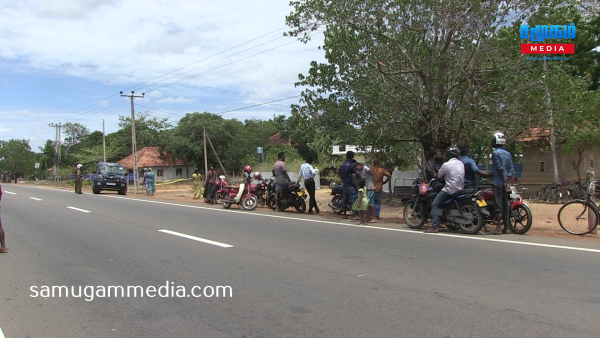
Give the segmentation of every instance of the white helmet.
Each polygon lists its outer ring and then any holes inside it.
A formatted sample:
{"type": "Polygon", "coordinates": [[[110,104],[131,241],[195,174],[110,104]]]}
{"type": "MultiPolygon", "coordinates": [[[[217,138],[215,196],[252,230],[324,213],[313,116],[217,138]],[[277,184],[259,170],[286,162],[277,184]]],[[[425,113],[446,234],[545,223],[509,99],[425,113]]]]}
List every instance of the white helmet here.
{"type": "Polygon", "coordinates": [[[503,132],[495,132],[492,137],[491,142],[492,147],[503,146],[506,144],[506,138],[503,132]]]}
{"type": "Polygon", "coordinates": [[[78,168],[82,168],[83,165],[82,164],[78,164],[77,167],[78,168]]]}

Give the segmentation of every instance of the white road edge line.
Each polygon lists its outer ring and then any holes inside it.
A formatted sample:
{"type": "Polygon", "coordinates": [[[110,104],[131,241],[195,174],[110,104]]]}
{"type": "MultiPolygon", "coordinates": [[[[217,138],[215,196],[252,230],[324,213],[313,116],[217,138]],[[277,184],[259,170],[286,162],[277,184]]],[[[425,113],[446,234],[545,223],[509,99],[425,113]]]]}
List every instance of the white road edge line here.
{"type": "Polygon", "coordinates": [[[67,207],[67,208],[78,211],[86,213],[89,213],[92,212],[84,209],[82,209],[70,206],[67,207]]]}
{"type": "Polygon", "coordinates": [[[3,332],[1,326],[0,328],[0,338],[5,338],[5,336],[3,332]]]}
{"type": "MultiPolygon", "coordinates": [[[[576,247],[564,246],[530,242],[526,242],[507,240],[487,238],[478,237],[474,235],[472,236],[458,235],[438,233],[436,234],[428,234],[421,231],[410,230],[404,229],[388,228],[373,226],[360,226],[357,224],[351,224],[339,222],[318,220],[301,218],[290,216],[268,215],[269,214],[256,213],[245,211],[241,211],[198,206],[151,200],[124,197],[127,198],[125,199],[143,202],[183,207],[206,210],[210,210],[218,212],[227,212],[238,213],[250,216],[254,216],[276,218],[282,219],[295,220],[312,223],[330,224],[361,228],[367,228],[406,233],[422,235],[428,235],[450,237],[471,240],[477,240],[513,244],[534,246],[589,252],[600,253],[600,249],[592,249],[576,247]]],[[[125,198],[109,195],[101,195],[102,197],[113,198],[125,198]]]]}
{"type": "MultiPolygon", "coordinates": [[[[18,194],[13,192],[7,191],[3,191],[3,192],[9,194],[16,195],[18,194]]],[[[0,338],[2,337],[1,335],[0,338]]]]}
{"type": "Polygon", "coordinates": [[[206,239],[193,236],[181,233],[168,230],[164,229],[160,230],[157,231],[161,232],[193,240],[222,247],[225,248],[230,248],[234,246],[232,245],[231,245],[206,239]]]}
{"type": "Polygon", "coordinates": [[[33,197],[28,197],[33,200],[42,201],[42,199],[33,197]]]}

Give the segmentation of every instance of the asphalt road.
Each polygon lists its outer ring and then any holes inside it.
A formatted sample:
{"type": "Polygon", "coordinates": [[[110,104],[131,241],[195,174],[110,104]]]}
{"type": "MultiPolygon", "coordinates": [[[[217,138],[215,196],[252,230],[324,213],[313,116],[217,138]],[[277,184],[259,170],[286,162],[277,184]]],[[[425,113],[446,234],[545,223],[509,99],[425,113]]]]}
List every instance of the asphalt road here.
{"type": "Polygon", "coordinates": [[[293,213],[247,212],[215,206],[188,205],[107,193],[77,195],[70,191],[5,184],[2,202],[2,219],[7,236],[8,254],[0,254],[0,328],[6,337],[388,337],[600,337],[600,324],[597,319],[600,308],[600,243],[511,236],[471,236],[436,234],[372,227],[358,227],[356,222],[332,220],[293,213]],[[108,297],[96,292],[109,286],[161,287],[171,290],[169,297],[108,297]],[[195,285],[210,291],[219,286],[230,286],[231,297],[176,297],[175,292],[185,286],[187,295],[195,285]],[[80,296],[59,297],[41,294],[41,290],[64,285],[71,291],[83,290],[80,296]],[[181,237],[160,229],[195,237],[181,237]],[[218,242],[201,242],[197,238],[218,242]]]}

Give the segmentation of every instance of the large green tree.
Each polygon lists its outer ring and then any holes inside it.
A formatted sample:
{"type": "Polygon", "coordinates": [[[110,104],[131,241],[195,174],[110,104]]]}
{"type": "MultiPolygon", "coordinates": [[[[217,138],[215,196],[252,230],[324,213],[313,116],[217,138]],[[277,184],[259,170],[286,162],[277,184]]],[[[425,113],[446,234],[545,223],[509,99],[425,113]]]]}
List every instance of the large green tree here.
{"type": "Polygon", "coordinates": [[[34,165],[35,161],[35,154],[31,149],[28,140],[11,139],[7,141],[0,141],[0,168],[4,171],[11,171],[22,177],[27,177],[33,174],[35,171],[34,165]]]}
{"type": "Polygon", "coordinates": [[[301,74],[297,85],[305,87],[299,112],[311,116],[321,116],[355,126],[357,130],[356,140],[380,148],[405,143],[419,144],[425,152],[433,147],[444,148],[451,144],[482,143],[493,129],[509,130],[515,136],[531,127],[540,125],[546,118],[544,111],[528,109],[531,104],[522,94],[543,84],[540,70],[530,71],[531,66],[519,51],[520,40],[518,30],[520,23],[531,18],[536,11],[551,7],[568,5],[571,1],[507,1],[451,0],[447,1],[425,0],[406,1],[390,0],[351,0],[340,2],[325,0],[301,0],[290,2],[295,10],[287,18],[290,34],[306,42],[316,30],[323,30],[326,63],[311,62],[308,74],[301,74]]]}

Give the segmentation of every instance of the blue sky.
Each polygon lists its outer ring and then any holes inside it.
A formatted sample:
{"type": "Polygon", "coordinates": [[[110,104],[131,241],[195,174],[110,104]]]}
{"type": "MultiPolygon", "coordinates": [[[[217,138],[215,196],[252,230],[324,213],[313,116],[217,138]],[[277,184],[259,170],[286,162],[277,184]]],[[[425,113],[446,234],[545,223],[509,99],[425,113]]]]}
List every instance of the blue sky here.
{"type": "MultiPolygon", "coordinates": [[[[104,118],[107,134],[118,130],[118,116],[130,116],[129,99],[120,97],[119,91],[146,93],[146,98],[135,100],[136,111],[150,111],[151,116],[166,117],[174,124],[187,113],[208,111],[218,113],[299,95],[302,88],[294,88],[298,73],[307,73],[311,60],[323,61],[322,35],[317,33],[307,45],[282,34],[286,31],[285,16],[292,11],[286,0],[221,1],[97,0],[0,1],[0,140],[29,139],[34,152],[49,139],[54,140],[55,130],[49,127],[50,123],[81,123],[92,131],[101,130],[104,118]]],[[[298,102],[298,97],[223,114],[225,118],[247,119],[251,118],[270,119],[275,114],[288,114],[290,105],[298,102]]]]}

